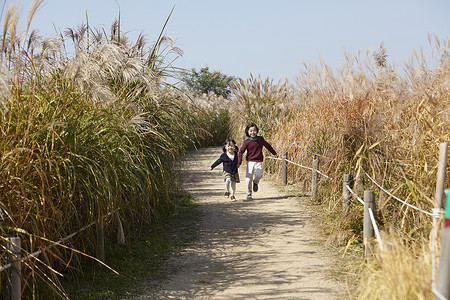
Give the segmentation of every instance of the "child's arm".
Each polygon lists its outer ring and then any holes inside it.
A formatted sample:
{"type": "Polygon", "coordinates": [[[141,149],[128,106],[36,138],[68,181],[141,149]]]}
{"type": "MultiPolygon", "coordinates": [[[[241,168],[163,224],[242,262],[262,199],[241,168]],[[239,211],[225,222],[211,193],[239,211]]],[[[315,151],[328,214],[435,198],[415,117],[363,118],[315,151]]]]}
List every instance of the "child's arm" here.
{"type": "Polygon", "coordinates": [[[273,148],[267,141],[263,140],[263,144],[266,148],[267,149],[274,155],[277,156],[277,153],[273,148]]]}
{"type": "Polygon", "coordinates": [[[220,156],[219,159],[214,162],[211,166],[211,170],[212,170],[221,163],[222,163],[222,159],[220,156]]]}
{"type": "Polygon", "coordinates": [[[242,162],[242,158],[243,154],[247,148],[248,142],[247,144],[247,140],[245,141],[244,142],[242,146],[239,150],[238,155],[238,160],[237,167],[239,168],[242,162]]]}

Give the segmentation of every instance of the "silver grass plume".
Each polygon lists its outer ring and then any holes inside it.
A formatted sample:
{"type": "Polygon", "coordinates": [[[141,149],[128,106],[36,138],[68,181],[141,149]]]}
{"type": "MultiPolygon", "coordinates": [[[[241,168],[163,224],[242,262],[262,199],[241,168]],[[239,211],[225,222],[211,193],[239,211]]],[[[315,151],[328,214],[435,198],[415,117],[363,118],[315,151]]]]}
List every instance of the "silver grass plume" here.
{"type": "Polygon", "coordinates": [[[65,69],[65,75],[79,83],[82,90],[90,92],[93,100],[105,103],[112,103],[116,100],[109,88],[107,81],[111,79],[119,81],[123,84],[134,82],[138,82],[143,85],[147,90],[155,89],[153,73],[145,66],[145,60],[139,56],[135,57],[129,57],[124,47],[115,43],[102,42],[94,47],[90,52],[83,50],[77,53],[76,57],[69,63],[65,69]]]}
{"type": "Polygon", "coordinates": [[[11,79],[9,73],[4,73],[0,75],[0,112],[3,114],[8,111],[8,108],[7,103],[12,97],[9,83],[11,79]]]}

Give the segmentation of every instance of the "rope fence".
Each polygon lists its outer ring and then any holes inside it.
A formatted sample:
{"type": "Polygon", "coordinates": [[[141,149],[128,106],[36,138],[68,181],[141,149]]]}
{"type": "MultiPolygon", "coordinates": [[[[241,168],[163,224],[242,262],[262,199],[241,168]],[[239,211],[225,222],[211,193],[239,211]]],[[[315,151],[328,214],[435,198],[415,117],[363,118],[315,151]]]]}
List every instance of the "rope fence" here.
{"type": "MultiPolygon", "coordinates": [[[[314,171],[326,178],[330,180],[333,180],[333,178],[316,169],[299,164],[287,159],[284,159],[285,161],[297,166],[313,171],[314,171]]],[[[265,157],[269,159],[284,161],[283,160],[283,158],[279,158],[270,156],[265,157]]]]}
{"type": "Polygon", "coordinates": [[[361,199],[349,186],[350,185],[345,185],[345,187],[349,190],[352,195],[356,197],[357,200],[363,205],[364,205],[364,201],[362,200],[361,199]]]}
{"type": "MultiPolygon", "coordinates": [[[[368,211],[370,218],[376,237],[377,240],[381,250],[382,248],[383,250],[383,244],[376,221],[374,215],[372,208],[370,208],[369,206],[368,211]]],[[[345,186],[350,193],[364,206],[364,201],[348,186],[350,185],[345,185],[345,186]]]]}
{"type": "MultiPolygon", "coordinates": [[[[436,241],[438,220],[442,214],[443,203],[448,143],[441,143],[437,172],[435,206],[431,212],[424,210],[401,199],[390,192],[377,182],[361,167],[360,168],[370,181],[382,191],[394,199],[411,208],[433,218],[433,225],[431,238],[432,248],[432,291],[437,299],[446,300],[450,298],[450,190],[446,190],[447,196],[445,215],[445,226],[442,241],[441,254],[438,274],[436,274],[436,241]]],[[[375,237],[381,250],[384,248],[379,229],[375,217],[375,193],[369,189],[364,192],[364,201],[350,188],[350,175],[345,173],[343,183],[343,215],[345,215],[348,209],[348,205],[349,193],[364,206],[364,252],[366,257],[371,252],[370,239],[375,237]]],[[[285,151],[282,158],[268,156],[267,158],[275,160],[282,161],[282,170],[283,184],[287,185],[287,173],[286,162],[308,170],[312,171],[312,187],[311,196],[314,198],[316,194],[317,182],[317,173],[330,180],[334,179],[318,170],[318,159],[314,158],[312,167],[305,166],[287,159],[287,151],[285,151]]],[[[420,167],[420,166],[412,164],[400,164],[402,165],[420,167]]],[[[313,153],[316,157],[321,155],[313,153]]],[[[295,142],[287,149],[289,150],[295,142]]]]}
{"type": "Polygon", "coordinates": [[[373,212],[371,208],[368,208],[369,215],[375,232],[377,240],[379,244],[380,249],[383,250],[383,245],[379,231],[378,226],[377,226],[373,212]]]}
{"type": "Polygon", "coordinates": [[[410,204],[403,200],[390,193],[390,192],[385,189],[372,178],[361,166],[361,169],[365,174],[376,186],[382,190],[387,194],[393,198],[406,205],[416,210],[428,215],[433,216],[433,214],[427,211],[421,209],[411,204],[410,204]]]}
{"type": "Polygon", "coordinates": [[[414,164],[410,164],[397,162],[385,162],[385,164],[391,164],[403,166],[418,167],[423,168],[424,166],[414,164]]]}
{"type": "Polygon", "coordinates": [[[333,158],[325,156],[321,154],[316,153],[308,150],[308,152],[314,155],[314,156],[321,157],[332,160],[334,160],[333,158]]]}
{"type": "Polygon", "coordinates": [[[296,145],[296,141],[294,141],[288,148],[286,151],[283,152],[286,153],[291,149],[293,145],[296,145]]]}
{"type": "MultiPolygon", "coordinates": [[[[361,169],[365,174],[376,186],[382,190],[387,194],[393,198],[406,205],[418,211],[433,217],[433,226],[431,238],[432,248],[432,281],[433,291],[438,298],[441,299],[448,300],[443,296],[434,288],[436,279],[436,242],[437,228],[436,220],[439,219],[441,212],[441,208],[433,208],[432,213],[428,212],[408,203],[392,194],[375,181],[361,166],[361,169]]],[[[369,213],[376,236],[378,242],[381,250],[383,249],[383,245],[375,219],[373,212],[371,208],[369,208],[369,213]]],[[[350,187],[346,184],[346,188],[357,198],[360,203],[365,204],[350,187]]]]}
{"type": "MultiPolygon", "coordinates": [[[[59,275],[62,276],[61,274],[43,262],[37,256],[47,251],[53,247],[61,244],[96,224],[97,243],[96,248],[97,258],[94,258],[97,262],[113,271],[113,272],[118,273],[104,263],[105,259],[104,250],[104,233],[103,222],[105,218],[117,212],[121,208],[119,208],[105,215],[101,216],[98,221],[94,221],[83,227],[77,231],[59,240],[24,257],[21,257],[21,252],[25,250],[21,246],[21,237],[16,237],[6,238],[6,246],[2,246],[11,256],[10,262],[0,267],[0,272],[6,271],[7,269],[12,268],[9,275],[10,279],[5,281],[6,286],[5,289],[10,295],[9,299],[21,299],[21,278],[20,274],[21,270],[21,263],[24,263],[30,259],[33,258],[47,266],[50,270],[59,275]]],[[[118,215],[117,214],[118,222],[118,243],[121,244],[125,243],[122,224],[118,215]]]]}
{"type": "Polygon", "coordinates": [[[447,298],[440,293],[437,289],[433,287],[432,290],[435,296],[440,300],[448,300],[447,298]]]}

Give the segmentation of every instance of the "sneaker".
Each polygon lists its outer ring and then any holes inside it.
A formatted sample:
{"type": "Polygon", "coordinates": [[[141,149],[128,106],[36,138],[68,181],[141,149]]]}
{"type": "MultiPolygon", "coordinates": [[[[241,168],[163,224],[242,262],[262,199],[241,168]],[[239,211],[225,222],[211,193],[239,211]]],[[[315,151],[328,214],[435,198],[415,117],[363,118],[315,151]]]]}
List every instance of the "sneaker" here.
{"type": "Polygon", "coordinates": [[[247,195],[247,201],[249,201],[253,200],[252,195],[247,195]]]}
{"type": "Polygon", "coordinates": [[[258,191],[258,184],[254,183],[253,184],[253,191],[256,192],[258,191]]]}
{"type": "Polygon", "coordinates": [[[230,193],[229,192],[225,192],[225,197],[227,197],[227,199],[230,195],[230,193]]]}
{"type": "Polygon", "coordinates": [[[236,201],[236,200],[235,196],[231,196],[230,199],[232,201],[236,201]]]}

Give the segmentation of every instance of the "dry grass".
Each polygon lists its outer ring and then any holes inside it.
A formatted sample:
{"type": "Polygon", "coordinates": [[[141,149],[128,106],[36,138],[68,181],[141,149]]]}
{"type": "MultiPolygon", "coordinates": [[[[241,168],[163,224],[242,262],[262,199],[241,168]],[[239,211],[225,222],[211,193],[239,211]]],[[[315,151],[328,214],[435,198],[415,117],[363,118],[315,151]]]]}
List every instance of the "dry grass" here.
{"type": "MultiPolygon", "coordinates": [[[[214,108],[208,107],[199,108],[183,94],[171,90],[165,79],[172,69],[173,44],[162,33],[152,46],[147,46],[142,36],[134,43],[130,42],[123,33],[119,22],[115,22],[108,35],[104,29],[94,29],[86,25],[66,30],[66,36],[42,37],[29,30],[32,17],[43,1],[34,1],[31,6],[25,35],[17,34],[18,15],[16,6],[12,4],[5,14],[1,56],[0,73],[0,237],[21,236],[24,255],[35,251],[76,231],[102,216],[117,210],[127,231],[137,230],[147,223],[154,222],[175,208],[170,198],[177,190],[176,175],[173,170],[178,158],[187,148],[206,143],[211,139],[210,129],[215,125],[226,127],[228,121],[217,122],[214,108]]],[[[66,242],[64,247],[53,247],[41,261],[31,260],[24,264],[24,289],[28,293],[35,291],[35,283],[43,281],[63,295],[57,272],[76,272],[80,258],[75,253],[94,254],[94,230],[87,230],[80,235],[66,242]]],[[[115,224],[108,219],[106,226],[109,233],[115,224]]]]}
{"type": "Polygon", "coordinates": [[[245,139],[244,128],[250,122],[255,122],[260,127],[260,135],[267,135],[271,133],[275,125],[278,122],[285,119],[289,110],[292,105],[291,101],[293,97],[291,85],[287,81],[275,83],[269,78],[263,79],[259,76],[256,78],[252,76],[246,80],[240,79],[232,83],[233,91],[235,97],[230,109],[233,116],[233,120],[231,124],[231,129],[234,137],[238,140],[245,139]]]}
{"type": "Polygon", "coordinates": [[[406,236],[395,231],[383,234],[383,239],[387,242],[383,250],[378,250],[376,254],[367,265],[362,275],[359,287],[357,291],[357,299],[388,299],[392,300],[415,299],[433,299],[434,295],[431,291],[431,280],[432,276],[431,267],[431,249],[429,241],[425,239],[418,238],[412,241],[410,236],[406,236]]]}
{"type": "MultiPolygon", "coordinates": [[[[383,45],[376,51],[361,52],[354,56],[347,54],[341,69],[332,70],[323,60],[319,66],[305,64],[305,70],[299,74],[294,86],[284,85],[289,91],[281,94],[279,89],[260,89],[262,81],[248,81],[240,84],[235,93],[238,112],[245,116],[241,123],[253,121],[262,127],[271,128],[265,133],[278,153],[288,150],[288,159],[310,167],[314,156],[319,158],[321,171],[336,180],[330,181],[321,178],[320,200],[326,207],[329,215],[335,222],[333,237],[345,237],[337,241],[344,247],[353,234],[361,235],[362,226],[358,226],[350,216],[341,220],[342,194],[342,174],[352,174],[354,189],[361,197],[363,189],[374,189],[377,195],[376,216],[380,228],[394,228],[407,234],[412,241],[419,241],[428,235],[431,218],[404,205],[383,193],[369,180],[360,167],[384,187],[403,200],[428,211],[434,206],[435,181],[440,142],[448,141],[450,130],[450,70],[449,41],[430,36],[430,44],[435,54],[433,62],[426,62],[420,52],[416,52],[404,67],[389,64],[386,50],[383,45]],[[265,110],[266,107],[276,107],[273,111],[265,110]],[[342,230],[349,234],[338,234],[342,230]],[[261,91],[268,91],[260,97],[261,91]]],[[[296,183],[310,178],[310,171],[290,165],[288,178],[296,183]]],[[[265,165],[280,174],[281,164],[268,160],[265,165]]],[[[359,204],[352,204],[350,215],[360,215],[359,204]]],[[[407,259],[415,260],[418,252],[412,252],[407,259]]],[[[407,279],[405,285],[412,284],[407,279]]],[[[399,264],[408,263],[398,260],[399,264]]]]}

